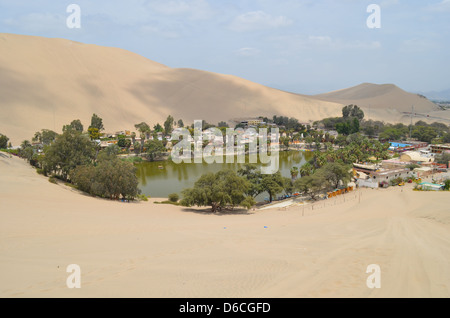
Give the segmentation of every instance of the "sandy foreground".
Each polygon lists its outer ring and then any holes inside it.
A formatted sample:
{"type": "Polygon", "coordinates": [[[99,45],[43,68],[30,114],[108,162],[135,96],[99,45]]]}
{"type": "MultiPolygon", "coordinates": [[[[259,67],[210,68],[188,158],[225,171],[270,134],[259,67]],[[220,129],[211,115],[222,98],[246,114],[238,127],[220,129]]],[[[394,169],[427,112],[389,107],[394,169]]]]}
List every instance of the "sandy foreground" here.
{"type": "Polygon", "coordinates": [[[319,202],[315,206],[278,208],[246,213],[211,214],[207,212],[168,205],[156,205],[151,201],[143,203],[118,203],[94,198],[76,193],[67,186],[51,184],[21,159],[0,154],[0,297],[256,297],[450,297],[450,193],[414,192],[410,185],[382,190],[359,190],[344,197],[319,202]],[[78,264],[81,269],[81,289],[69,289],[66,285],[67,274],[66,269],[69,264],[78,264]],[[378,264],[381,269],[381,289],[369,289],[365,282],[370,274],[365,271],[370,264],[378,264]]]}

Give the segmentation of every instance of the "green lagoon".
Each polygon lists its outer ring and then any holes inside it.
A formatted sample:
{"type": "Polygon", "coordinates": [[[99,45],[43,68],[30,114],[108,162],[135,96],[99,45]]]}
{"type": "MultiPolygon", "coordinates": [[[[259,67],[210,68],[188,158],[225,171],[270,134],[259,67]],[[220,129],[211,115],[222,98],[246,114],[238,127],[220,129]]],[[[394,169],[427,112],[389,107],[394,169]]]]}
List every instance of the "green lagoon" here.
{"type": "MultiPolygon", "coordinates": [[[[139,187],[143,194],[153,197],[160,198],[166,198],[171,193],[176,193],[181,194],[182,189],[192,187],[201,175],[210,172],[216,172],[222,169],[232,169],[237,170],[244,166],[244,164],[232,163],[226,163],[226,158],[224,158],[224,163],[218,163],[208,164],[204,162],[199,164],[193,163],[186,163],[176,164],[172,161],[145,162],[136,164],[137,170],[137,174],[139,181],[139,187]]],[[[312,157],[312,152],[295,151],[279,152],[279,170],[284,177],[291,177],[290,173],[290,169],[295,166],[300,167],[312,157]]],[[[261,194],[257,200],[264,200],[266,194],[261,194]]],[[[247,155],[246,161],[248,164],[249,160],[247,155]]]]}

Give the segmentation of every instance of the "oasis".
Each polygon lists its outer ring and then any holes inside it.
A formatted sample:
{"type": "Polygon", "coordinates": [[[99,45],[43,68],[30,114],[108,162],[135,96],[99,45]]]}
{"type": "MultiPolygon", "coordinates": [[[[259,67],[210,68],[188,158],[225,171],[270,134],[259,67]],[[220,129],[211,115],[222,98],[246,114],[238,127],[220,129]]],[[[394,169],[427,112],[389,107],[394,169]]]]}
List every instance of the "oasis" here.
{"type": "Polygon", "coordinates": [[[227,128],[225,136],[218,128],[210,128],[202,131],[202,120],[194,120],[193,137],[187,128],[179,128],[173,131],[171,138],[172,141],[178,141],[172,149],[171,157],[173,162],[177,164],[182,163],[192,163],[192,157],[194,163],[201,163],[204,161],[209,164],[216,163],[224,163],[224,155],[226,158],[226,163],[234,163],[237,156],[237,163],[246,163],[246,153],[248,153],[249,163],[261,163],[261,174],[271,174],[276,173],[279,169],[279,132],[278,128],[271,128],[269,141],[267,128],[259,128],[258,131],[253,128],[244,129],[240,128],[235,129],[227,128]],[[248,144],[248,151],[245,149],[248,144]]]}

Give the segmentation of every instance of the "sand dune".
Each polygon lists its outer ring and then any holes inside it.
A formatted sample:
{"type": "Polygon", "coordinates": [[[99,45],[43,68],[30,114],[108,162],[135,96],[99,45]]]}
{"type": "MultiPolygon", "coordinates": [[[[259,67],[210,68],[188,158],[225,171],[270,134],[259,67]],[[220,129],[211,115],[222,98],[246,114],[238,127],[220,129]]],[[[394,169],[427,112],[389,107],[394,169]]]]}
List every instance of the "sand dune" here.
{"type": "Polygon", "coordinates": [[[0,199],[2,203],[0,214],[0,297],[284,297],[450,297],[450,220],[448,212],[450,197],[447,193],[413,192],[410,186],[376,190],[362,190],[337,199],[318,202],[314,209],[297,207],[218,216],[199,210],[185,209],[181,207],[143,203],[118,203],[80,195],[64,185],[51,184],[20,159],[0,154],[0,199]],[[81,268],[81,289],[68,289],[66,267],[70,264],[78,264],[81,268]],[[366,269],[369,264],[378,264],[381,269],[381,289],[369,289],[366,284],[368,276],[366,269]]]}
{"type": "Polygon", "coordinates": [[[190,69],[173,69],[122,49],[83,44],[67,40],[8,34],[0,34],[0,101],[2,110],[0,114],[1,132],[10,137],[15,144],[33,136],[34,132],[43,128],[60,131],[63,125],[79,118],[86,127],[90,124],[90,118],[94,112],[101,116],[107,130],[112,132],[125,129],[134,129],[134,124],[145,121],[152,126],[158,122],[162,123],[170,113],[176,119],[182,118],[190,124],[196,119],[203,119],[215,123],[236,117],[255,116],[261,115],[270,116],[274,114],[294,116],[303,121],[316,120],[326,116],[339,114],[342,105],[330,102],[319,101],[310,97],[291,94],[267,87],[230,75],[224,75],[190,69]]]}
{"type": "Polygon", "coordinates": [[[393,85],[364,84],[351,88],[314,96],[295,94],[267,87],[235,76],[190,69],[176,69],[165,66],[123,49],[86,44],[60,39],[0,33],[0,133],[6,134],[15,146],[41,129],[50,129],[60,132],[63,125],[79,118],[87,129],[93,112],[103,118],[104,125],[108,132],[134,128],[134,124],[146,121],[152,126],[158,122],[162,124],[169,114],[190,124],[196,119],[204,119],[213,123],[238,117],[283,115],[298,118],[302,123],[332,116],[341,116],[342,105],[354,103],[364,108],[367,118],[393,122],[399,121],[408,122],[411,118],[401,112],[410,110],[413,104],[416,112],[431,114],[432,118],[419,118],[431,121],[442,119],[450,122],[450,111],[441,112],[428,100],[406,92],[393,85]]]}
{"type": "Polygon", "coordinates": [[[403,113],[407,112],[410,113],[414,109],[414,113],[418,113],[413,121],[423,120],[428,122],[437,121],[447,122],[450,118],[450,111],[440,111],[439,107],[427,99],[416,94],[410,93],[405,91],[393,84],[378,84],[364,83],[353,87],[313,96],[321,100],[336,102],[347,105],[352,104],[360,106],[365,112],[366,118],[388,122],[398,121],[399,122],[410,122],[411,116],[403,113]]]}

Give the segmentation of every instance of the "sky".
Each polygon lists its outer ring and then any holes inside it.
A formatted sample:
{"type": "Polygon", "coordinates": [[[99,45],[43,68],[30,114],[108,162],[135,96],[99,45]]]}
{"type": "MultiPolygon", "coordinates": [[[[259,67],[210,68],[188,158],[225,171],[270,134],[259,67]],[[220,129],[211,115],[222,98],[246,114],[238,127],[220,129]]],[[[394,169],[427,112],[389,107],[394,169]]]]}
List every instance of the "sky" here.
{"type": "Polygon", "coordinates": [[[380,84],[391,83],[411,92],[441,91],[450,88],[450,0],[334,0],[229,0],[138,0],[118,1],[46,0],[40,1],[0,0],[0,33],[10,33],[69,39],[80,42],[120,48],[134,52],[152,60],[174,68],[191,68],[237,76],[271,87],[303,94],[317,94],[353,86],[366,82],[380,84]],[[71,3],[80,7],[80,28],[69,28],[67,22],[73,12],[66,10],[71,3]],[[372,3],[378,6],[380,15],[374,16],[377,11],[367,10],[372,3]],[[368,27],[377,22],[377,27],[368,27]]]}

